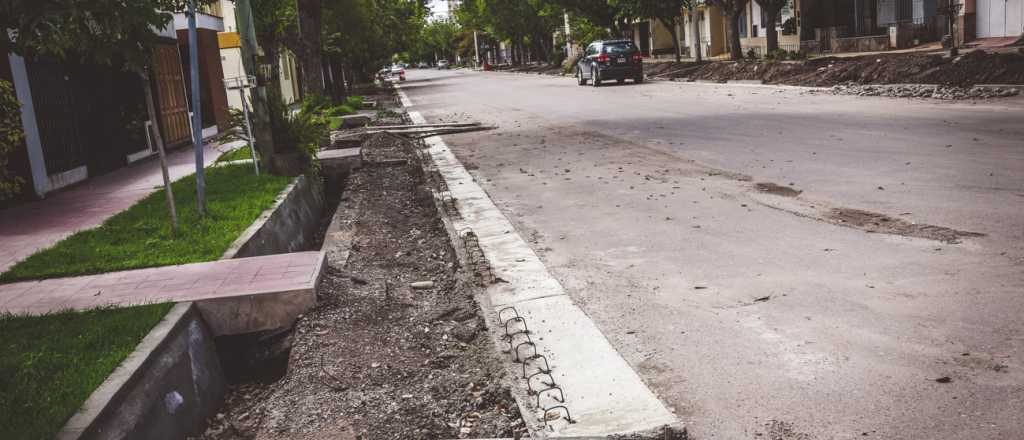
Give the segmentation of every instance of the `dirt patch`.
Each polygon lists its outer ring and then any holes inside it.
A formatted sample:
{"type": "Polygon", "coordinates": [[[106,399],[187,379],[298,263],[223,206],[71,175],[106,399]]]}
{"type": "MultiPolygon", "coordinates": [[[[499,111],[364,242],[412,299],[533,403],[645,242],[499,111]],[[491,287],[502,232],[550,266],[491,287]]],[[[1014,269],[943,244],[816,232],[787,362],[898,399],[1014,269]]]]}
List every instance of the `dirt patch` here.
{"type": "MultiPolygon", "coordinates": [[[[769,440],[810,440],[811,438],[808,434],[797,431],[792,423],[776,420],[771,420],[765,424],[765,437],[769,440]]],[[[756,435],[761,438],[761,432],[756,435]]]]}
{"type": "MultiPolygon", "coordinates": [[[[952,59],[939,54],[885,54],[856,57],[824,57],[801,62],[767,62],[763,61],[715,62],[698,65],[691,63],[659,63],[657,70],[667,73],[664,78],[683,78],[718,81],[739,80],[760,80],[766,83],[802,86],[830,87],[842,84],[900,84],[909,83],[936,84],[959,87],[968,87],[979,84],[1024,84],[1024,53],[988,53],[980,49],[952,59]]],[[[648,76],[655,70],[649,69],[648,76]]]]}
{"type": "Polygon", "coordinates": [[[795,197],[801,194],[803,192],[790,187],[768,182],[760,182],[755,185],[756,189],[761,192],[787,197],[795,197]]]}
{"type": "Polygon", "coordinates": [[[839,224],[864,230],[868,232],[899,235],[934,240],[952,244],[960,243],[963,238],[984,236],[986,234],[963,231],[945,227],[913,223],[900,219],[877,213],[855,209],[843,208],[838,208],[830,211],[828,215],[828,219],[839,224]]]}
{"type": "Polygon", "coordinates": [[[505,385],[504,374],[473,298],[476,287],[470,275],[461,270],[413,153],[395,145],[399,141],[389,136],[376,136],[364,145],[371,160],[349,177],[337,216],[353,233],[352,250],[347,262],[330,261],[320,288],[319,306],[297,322],[285,377],[271,384],[250,383],[230,387],[225,407],[211,422],[203,439],[409,439],[510,437],[525,428],[517,407],[505,385]],[[412,289],[411,282],[432,281],[431,288],[412,289]],[[401,157],[405,163],[391,162],[401,157]]]}

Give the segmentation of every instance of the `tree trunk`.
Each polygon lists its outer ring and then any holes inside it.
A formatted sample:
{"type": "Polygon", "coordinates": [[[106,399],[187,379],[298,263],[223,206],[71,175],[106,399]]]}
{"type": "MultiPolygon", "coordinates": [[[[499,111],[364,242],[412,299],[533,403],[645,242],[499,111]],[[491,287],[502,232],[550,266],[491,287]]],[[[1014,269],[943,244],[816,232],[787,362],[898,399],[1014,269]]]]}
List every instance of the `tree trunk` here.
{"type": "Polygon", "coordinates": [[[675,61],[680,63],[681,59],[681,47],[679,43],[678,33],[675,24],[675,19],[669,20],[671,21],[661,18],[657,18],[669,31],[672,36],[675,54],[675,61]]]}
{"type": "Polygon", "coordinates": [[[764,9],[768,24],[765,28],[766,34],[767,51],[766,55],[771,53],[779,49],[778,34],[775,23],[776,23],[780,12],[780,9],[764,9]]]}
{"type": "Polygon", "coordinates": [[[691,7],[690,10],[691,24],[693,28],[693,39],[694,55],[695,61],[699,63],[702,62],[702,56],[700,22],[698,18],[697,12],[695,7],[691,7]]]}
{"type": "Polygon", "coordinates": [[[729,43],[730,59],[734,61],[742,60],[743,56],[742,51],[739,34],[739,25],[738,21],[739,15],[736,10],[726,11],[727,27],[727,36],[729,43]]]}
{"type": "Polygon", "coordinates": [[[321,51],[321,25],[322,11],[321,0],[296,0],[299,29],[300,49],[299,58],[303,73],[303,79],[302,86],[305,96],[320,95],[324,94],[324,82],[321,51]]]}

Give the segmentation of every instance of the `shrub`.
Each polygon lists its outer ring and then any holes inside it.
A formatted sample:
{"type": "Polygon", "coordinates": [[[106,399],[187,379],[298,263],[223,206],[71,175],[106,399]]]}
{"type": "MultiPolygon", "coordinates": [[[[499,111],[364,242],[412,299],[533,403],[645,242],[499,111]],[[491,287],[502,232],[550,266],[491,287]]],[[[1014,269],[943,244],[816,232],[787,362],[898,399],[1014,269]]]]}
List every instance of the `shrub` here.
{"type": "Polygon", "coordinates": [[[359,109],[363,107],[364,101],[362,96],[350,96],[345,99],[344,104],[354,109],[359,109]]]}
{"type": "Polygon", "coordinates": [[[14,197],[20,193],[24,182],[20,177],[12,176],[8,166],[8,155],[20,145],[24,136],[22,130],[20,116],[20,104],[15,96],[13,87],[10,82],[0,80],[0,202],[14,197]]]}

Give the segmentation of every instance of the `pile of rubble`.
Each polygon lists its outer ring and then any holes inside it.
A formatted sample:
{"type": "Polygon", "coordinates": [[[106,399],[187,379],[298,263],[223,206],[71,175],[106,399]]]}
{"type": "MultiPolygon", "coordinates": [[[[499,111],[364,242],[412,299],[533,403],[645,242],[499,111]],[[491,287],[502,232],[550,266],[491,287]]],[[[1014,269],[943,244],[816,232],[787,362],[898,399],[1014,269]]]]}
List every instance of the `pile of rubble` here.
{"type": "Polygon", "coordinates": [[[865,85],[853,83],[848,83],[834,86],[830,89],[833,94],[842,95],[873,96],[880,96],[910,98],[925,98],[950,100],[984,99],[1017,96],[1021,89],[1013,87],[959,87],[928,84],[865,85]]]}

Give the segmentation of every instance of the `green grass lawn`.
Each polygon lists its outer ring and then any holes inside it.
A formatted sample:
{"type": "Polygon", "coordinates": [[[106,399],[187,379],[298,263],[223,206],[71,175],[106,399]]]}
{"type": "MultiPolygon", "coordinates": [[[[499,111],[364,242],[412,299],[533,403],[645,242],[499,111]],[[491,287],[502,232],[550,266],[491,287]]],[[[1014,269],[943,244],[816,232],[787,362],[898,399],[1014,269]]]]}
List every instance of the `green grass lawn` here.
{"type": "Polygon", "coordinates": [[[79,232],[21,261],[0,276],[0,282],[79,275],[176,264],[217,260],[231,244],[263,211],[271,206],[278,195],[291,180],[286,177],[263,175],[256,177],[250,165],[240,164],[207,168],[206,173],[207,216],[201,219],[197,213],[194,176],[188,176],[173,183],[180,227],[177,234],[172,235],[163,190],[156,191],[128,209],[110,218],[97,228],[79,232]]]}
{"type": "Polygon", "coordinates": [[[83,312],[69,312],[36,317],[0,316],[0,397],[0,439],[51,439],[90,395],[124,359],[171,308],[171,303],[121,309],[106,309],[83,312]]]}
{"type": "MultiPolygon", "coordinates": [[[[266,209],[272,206],[277,196],[290,182],[291,178],[267,175],[255,176],[250,165],[241,164],[206,168],[206,179],[208,215],[200,219],[197,212],[194,176],[188,176],[172,183],[181,227],[176,235],[171,233],[163,189],[159,190],[94,229],[79,232],[25,259],[0,276],[0,282],[78,275],[175,264],[217,260],[246,228],[266,209]]],[[[133,349],[170,308],[170,304],[126,308],[70,312],[37,317],[0,316],[0,439],[51,438],[92,392],[133,349]]]]}
{"type": "Polygon", "coordinates": [[[223,154],[216,159],[217,164],[218,163],[243,160],[251,160],[252,158],[249,145],[247,144],[231,150],[223,154]]]}

